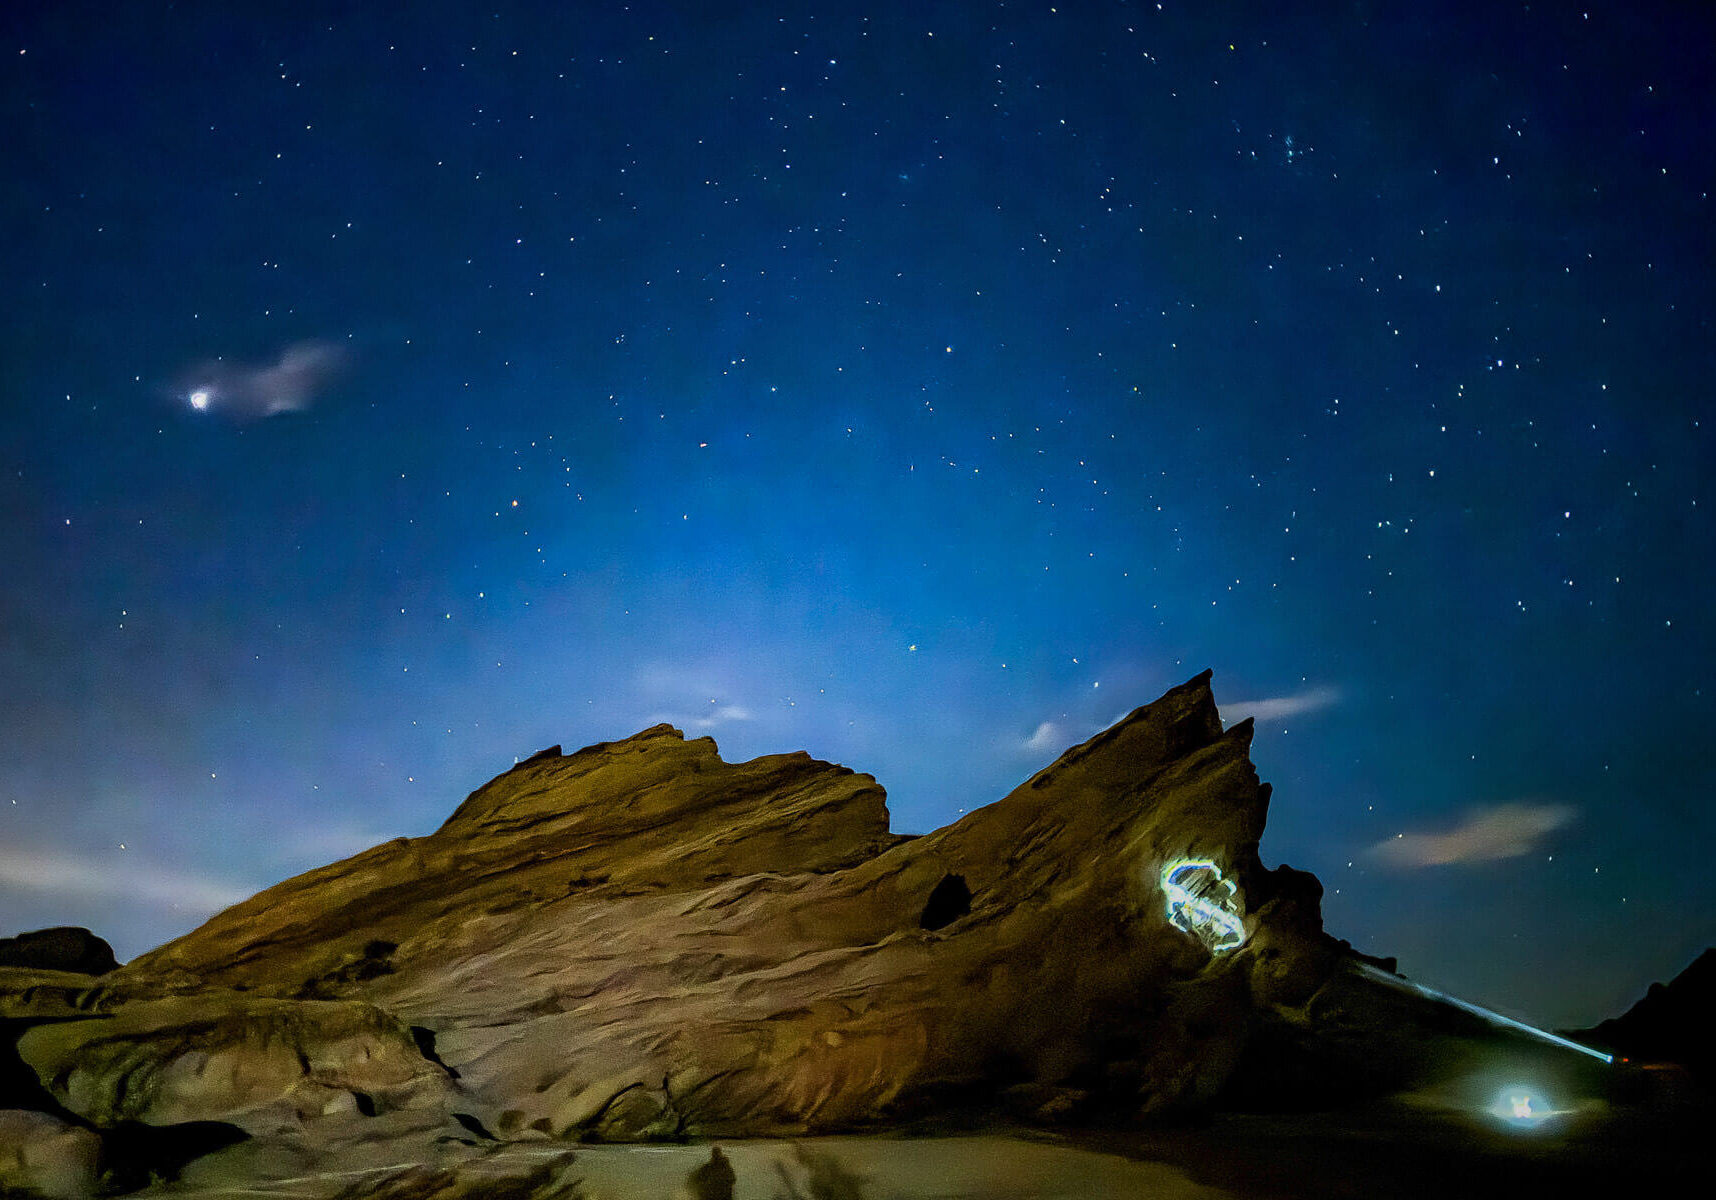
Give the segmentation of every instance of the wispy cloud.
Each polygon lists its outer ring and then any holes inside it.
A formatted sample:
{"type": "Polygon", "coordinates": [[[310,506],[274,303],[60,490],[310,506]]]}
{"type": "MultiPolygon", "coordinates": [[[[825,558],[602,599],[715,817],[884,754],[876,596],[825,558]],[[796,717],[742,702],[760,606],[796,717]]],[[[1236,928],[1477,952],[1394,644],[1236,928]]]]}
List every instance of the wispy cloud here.
{"type": "Polygon", "coordinates": [[[1523,856],[1536,850],[1547,836],[1570,823],[1576,814],[1570,807],[1548,804],[1513,804],[1472,812],[1456,827],[1444,833],[1407,832],[1369,847],[1367,854],[1399,868],[1417,868],[1501,860],[1523,856]]]}
{"type": "Polygon", "coordinates": [[[687,719],[685,724],[690,727],[700,729],[710,729],[728,723],[749,721],[754,718],[750,710],[740,705],[732,704],[711,705],[708,710],[687,719]]]}
{"type": "Polygon", "coordinates": [[[635,683],[638,693],[654,708],[650,723],[667,723],[681,729],[705,732],[722,726],[756,720],[756,713],[752,708],[734,697],[756,692],[737,672],[709,662],[684,663],[661,661],[644,665],[636,674],[635,683]]]}
{"type": "Polygon", "coordinates": [[[1023,741],[1022,748],[1030,753],[1041,753],[1065,749],[1066,740],[1060,727],[1055,722],[1043,721],[1037,728],[1032,735],[1023,741]]]}
{"type": "Polygon", "coordinates": [[[647,718],[648,724],[668,724],[683,730],[707,731],[733,723],[750,721],[754,719],[753,712],[742,705],[712,702],[707,708],[688,710],[659,710],[647,718]]]}
{"type": "Polygon", "coordinates": [[[1224,722],[1230,725],[1249,717],[1262,721],[1278,720],[1320,711],[1338,704],[1342,698],[1341,690],[1328,686],[1317,686],[1292,694],[1220,705],[1224,722]]]}
{"type": "Polygon", "coordinates": [[[307,409],[338,373],[345,359],[340,347],[328,342],[311,340],[288,345],[274,361],[258,365],[232,363],[220,358],[196,364],[181,375],[175,392],[179,400],[196,410],[222,414],[237,420],[251,420],[307,409]]]}
{"type": "Polygon", "coordinates": [[[229,906],[251,895],[248,890],[220,881],[191,875],[142,858],[129,851],[118,851],[100,860],[59,851],[0,847],[0,886],[38,893],[68,894],[86,899],[112,898],[156,908],[212,912],[229,906]]]}

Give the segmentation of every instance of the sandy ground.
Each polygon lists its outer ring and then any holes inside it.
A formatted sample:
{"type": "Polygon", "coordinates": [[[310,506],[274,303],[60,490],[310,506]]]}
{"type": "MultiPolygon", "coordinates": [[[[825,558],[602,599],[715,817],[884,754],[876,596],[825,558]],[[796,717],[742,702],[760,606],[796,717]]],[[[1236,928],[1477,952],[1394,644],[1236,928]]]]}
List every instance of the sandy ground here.
{"type": "MultiPolygon", "coordinates": [[[[1105,1149],[1072,1146],[1006,1136],[941,1138],[832,1137],[794,1141],[731,1141],[719,1143],[733,1171],[732,1200],[1091,1200],[1104,1197],[1147,1197],[1162,1200],[1224,1200],[1230,1193],[1192,1181],[1177,1167],[1130,1158],[1105,1149]]],[[[694,1171],[711,1161],[711,1146],[594,1145],[565,1148],[514,1146],[462,1162],[457,1169],[468,1179],[517,1177],[535,1166],[558,1162],[554,1187],[543,1187],[543,1196],[564,1192],[584,1200],[704,1200],[687,1184],[694,1171]]],[[[222,1181],[220,1171],[193,1171],[178,1185],[153,1190],[154,1195],[215,1200],[274,1197],[300,1200],[362,1193],[409,1169],[410,1162],[349,1160],[313,1174],[222,1181]]],[[[488,1190],[478,1185],[470,1193],[480,1196],[488,1190]]]]}
{"type": "Polygon", "coordinates": [[[1716,1157],[1711,1154],[1716,1108],[1706,1106],[1669,1112],[1591,1108],[1532,1129],[1515,1128],[1486,1114],[1395,1107],[1336,1114],[1224,1115],[1192,1128],[1083,1134],[1079,1143],[1179,1168],[1188,1179],[1248,1200],[1463,1200],[1492,1197],[1520,1200],[1629,1196],[1676,1197],[1716,1194],[1716,1157]]]}
{"type": "MultiPolygon", "coordinates": [[[[1486,1114],[1400,1104],[1340,1113],[1251,1115],[1231,1114],[1180,1127],[1054,1135],[1021,1131],[933,1137],[844,1137],[719,1142],[732,1169],[731,1200],[1373,1200],[1619,1196],[1674,1197],[1714,1194],[1716,1170],[1710,1151],[1716,1106],[1704,1103],[1671,1109],[1586,1107],[1535,1128],[1519,1129],[1486,1114]]],[[[727,1200],[727,1191],[693,1188],[692,1174],[711,1161],[711,1145],[556,1145],[545,1141],[495,1146],[441,1140],[402,1156],[400,1143],[354,1143],[294,1159],[268,1147],[240,1145],[191,1165],[180,1183],[152,1188],[150,1196],[188,1200],[473,1200],[494,1196],[589,1200],[727,1200]],[[521,1192],[515,1183],[535,1170],[546,1172],[540,1185],[521,1192]]]]}
{"type": "MultiPolygon", "coordinates": [[[[747,1142],[729,1144],[723,1148],[736,1173],[733,1200],[901,1200],[936,1197],[948,1200],[1088,1200],[1093,1197],[1158,1197],[1162,1200],[1223,1200],[1229,1193],[1193,1182],[1172,1166],[1086,1149],[1003,1137],[983,1136],[966,1138],[884,1140],[857,1138],[831,1138],[797,1143],[747,1142]]],[[[708,1149],[616,1147],[588,1147],[578,1162],[590,1200],[675,1197],[690,1168],[709,1159],[708,1149]]]]}

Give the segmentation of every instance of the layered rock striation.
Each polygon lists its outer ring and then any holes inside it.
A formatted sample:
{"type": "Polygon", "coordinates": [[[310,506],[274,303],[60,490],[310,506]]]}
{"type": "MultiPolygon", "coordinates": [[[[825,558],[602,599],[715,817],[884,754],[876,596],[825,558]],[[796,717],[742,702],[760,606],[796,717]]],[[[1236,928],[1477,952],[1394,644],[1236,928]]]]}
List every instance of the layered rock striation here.
{"type": "Polygon", "coordinates": [[[1167,1112],[1212,1103],[1258,1043],[1303,1040],[1315,999],[1342,970],[1346,950],[1321,932],[1319,883],[1304,872],[1265,869],[1257,855],[1271,794],[1250,763],[1251,722],[1223,730],[1206,672],[1065,754],[1000,800],[921,838],[891,833],[884,791],[871,777],[797,753],[727,764],[711,741],[664,726],[566,755],[553,747],[476,790],[433,835],[393,841],[275,886],[102,978],[36,969],[0,969],[0,1005],[24,1079],[0,1107],[37,1108],[97,1129],[211,1123],[310,1152],[361,1127],[468,1140],[618,1140],[834,1132],[958,1115],[1054,1120],[1167,1112]]]}
{"type": "MultiPolygon", "coordinates": [[[[1208,1102],[1228,1078],[1259,1012],[1302,1004],[1330,972],[1337,954],[1320,930],[1318,884],[1306,874],[1264,870],[1256,854],[1270,796],[1249,762],[1250,723],[1223,731],[1206,673],[1066,754],[1001,800],[923,838],[890,833],[884,793],[873,778],[796,753],[729,765],[711,742],[662,726],[568,755],[546,750],[474,792],[434,835],[395,841],[269,889],[125,968],[117,978],[143,990],[241,989],[246,1005],[301,1005],[308,1025],[348,1019],[339,1005],[372,1004],[429,1045],[485,1131],[615,1139],[800,1132],[861,1127],[1003,1098],[1017,1110],[1044,1116],[1117,1106],[1149,1112],[1208,1102]]],[[[86,1027],[71,1024],[26,1040],[23,1052],[87,1113],[112,1107],[93,1082],[125,1076],[124,1056],[80,1045],[86,1027]]],[[[178,1071],[162,1069],[173,1115],[207,1112],[186,1102],[178,1071]]]]}

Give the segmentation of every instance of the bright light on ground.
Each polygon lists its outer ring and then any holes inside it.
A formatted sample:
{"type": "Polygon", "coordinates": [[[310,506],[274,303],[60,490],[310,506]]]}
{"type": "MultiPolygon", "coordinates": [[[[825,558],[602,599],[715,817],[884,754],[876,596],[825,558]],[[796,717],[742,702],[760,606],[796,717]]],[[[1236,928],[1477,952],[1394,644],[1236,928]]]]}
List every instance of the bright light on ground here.
{"type": "Polygon", "coordinates": [[[1513,1127],[1521,1129],[1535,1128],[1557,1116],[1565,1115],[1568,1110],[1557,1109],[1541,1090],[1524,1084],[1512,1084],[1501,1090],[1487,1111],[1513,1127]]]}

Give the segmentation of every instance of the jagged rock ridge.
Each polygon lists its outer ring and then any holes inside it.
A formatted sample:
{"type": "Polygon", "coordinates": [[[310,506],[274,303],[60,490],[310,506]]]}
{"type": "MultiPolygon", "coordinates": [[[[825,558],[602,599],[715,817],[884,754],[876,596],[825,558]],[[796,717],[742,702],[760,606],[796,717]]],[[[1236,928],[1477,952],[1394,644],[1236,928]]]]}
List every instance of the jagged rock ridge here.
{"type": "Polygon", "coordinates": [[[1256,854],[1270,800],[1249,759],[1250,721],[1223,731],[1206,672],[1067,753],[1002,799],[922,838],[890,833],[884,792],[871,777],[797,753],[727,764],[710,741],[663,726],[569,755],[544,750],[475,791],[432,836],[397,840],[275,886],[104,978],[0,970],[0,1015],[20,1023],[17,1053],[65,1112],[93,1125],[223,1121],[265,1143],[307,1147],[346,1137],[641,1139],[830,1132],[960,1112],[1042,1120],[1162,1112],[1211,1102],[1264,1030],[1306,1031],[1313,1000],[1340,972],[1344,949],[1321,932],[1317,880],[1285,867],[1266,871],[1256,854]]]}
{"type": "MultiPolygon", "coordinates": [[[[1120,1102],[1154,1110],[1210,1099],[1239,1055],[1254,1003],[1302,1003],[1330,967],[1310,877],[1263,870],[1256,854],[1269,796],[1249,763],[1250,724],[1223,732],[1205,674],[1068,753],[1002,800],[922,839],[890,834],[883,791],[870,777],[795,754],[727,765],[707,738],[688,741],[667,726],[568,755],[543,752],[476,791],[433,836],[394,842],[272,888],[131,965],[122,976],[242,987],[250,996],[360,998],[433,1035],[435,1047],[489,1130],[614,1138],[777,1132],[853,1127],[1012,1087],[1021,1103],[1050,1108],[1120,1102]],[[1180,858],[1219,863],[1247,928],[1247,949],[1224,960],[1165,919],[1161,869],[1180,858]],[[968,911],[930,930],[923,917],[956,878],[968,911]]],[[[80,1061],[73,1030],[56,1066],[80,1061]]]]}

